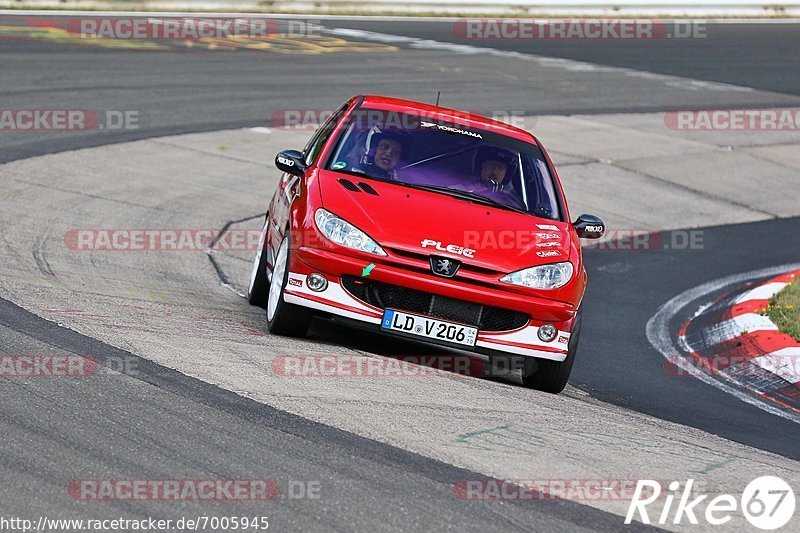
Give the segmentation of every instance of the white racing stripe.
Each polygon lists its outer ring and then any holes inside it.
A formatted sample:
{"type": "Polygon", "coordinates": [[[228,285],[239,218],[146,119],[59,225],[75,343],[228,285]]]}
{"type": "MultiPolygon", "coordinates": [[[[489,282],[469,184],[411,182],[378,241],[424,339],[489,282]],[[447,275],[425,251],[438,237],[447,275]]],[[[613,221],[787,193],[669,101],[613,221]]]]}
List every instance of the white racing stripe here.
{"type": "Polygon", "coordinates": [[[339,283],[330,280],[328,286],[323,292],[315,292],[308,289],[306,275],[294,272],[289,272],[289,283],[284,288],[294,294],[284,294],[284,300],[288,303],[296,304],[345,316],[352,319],[379,324],[381,320],[380,316],[368,316],[380,313],[350,296],[339,283]],[[292,284],[292,282],[299,283],[299,285],[292,284]],[[351,310],[344,309],[349,307],[351,310]],[[326,301],[318,301],[321,299],[326,301]]]}
{"type": "Polygon", "coordinates": [[[728,276],[699,285],[676,296],[661,306],[648,322],[646,326],[646,334],[649,342],[669,361],[692,375],[698,379],[723,391],[744,402],[770,413],[800,424],[800,413],[791,412],[780,409],[772,404],[752,396],[734,387],[701,372],[697,372],[689,358],[678,356],[682,354],[673,342],[673,334],[669,328],[671,320],[685,307],[692,302],[730,285],[761,277],[776,276],[788,271],[800,269],[800,262],[781,266],[766,268],[728,276]]]}

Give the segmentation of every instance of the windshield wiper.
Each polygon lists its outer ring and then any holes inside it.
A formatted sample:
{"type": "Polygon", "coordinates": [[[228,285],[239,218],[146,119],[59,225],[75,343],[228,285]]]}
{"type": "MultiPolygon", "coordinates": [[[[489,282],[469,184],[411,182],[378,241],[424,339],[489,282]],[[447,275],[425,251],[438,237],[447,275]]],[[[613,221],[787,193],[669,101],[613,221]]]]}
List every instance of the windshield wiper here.
{"type": "Polygon", "coordinates": [[[521,209],[501,203],[476,193],[449,188],[441,186],[428,185],[406,184],[412,187],[433,192],[438,192],[464,200],[500,208],[524,214],[529,215],[532,214],[522,209],[521,209]]]}
{"type": "Polygon", "coordinates": [[[372,178],[365,171],[358,169],[352,168],[354,169],[327,169],[335,172],[347,174],[355,176],[362,176],[372,178]]]}

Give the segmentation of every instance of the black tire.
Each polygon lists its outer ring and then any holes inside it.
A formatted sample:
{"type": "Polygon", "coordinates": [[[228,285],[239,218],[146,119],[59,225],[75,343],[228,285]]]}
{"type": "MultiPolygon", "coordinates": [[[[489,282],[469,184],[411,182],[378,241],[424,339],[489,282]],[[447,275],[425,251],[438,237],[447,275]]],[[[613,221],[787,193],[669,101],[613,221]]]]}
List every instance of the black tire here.
{"type": "Polygon", "coordinates": [[[247,294],[247,298],[250,304],[262,308],[266,308],[268,298],[269,284],[266,272],[268,242],[266,236],[268,229],[269,214],[267,214],[261,235],[260,248],[256,253],[247,294]]]}
{"type": "Polygon", "coordinates": [[[522,380],[525,386],[534,389],[555,394],[562,392],[568,382],[576,355],[580,336],[582,317],[582,310],[578,309],[574,325],[568,345],[568,354],[564,361],[560,362],[538,358],[535,365],[531,365],[532,371],[523,373],[522,380]]]}
{"type": "Polygon", "coordinates": [[[287,286],[291,252],[289,231],[287,231],[281,244],[275,255],[273,276],[280,272],[279,262],[284,246],[286,250],[285,265],[281,276],[280,285],[271,285],[269,292],[277,289],[276,302],[274,313],[270,317],[270,303],[268,298],[267,309],[267,325],[270,333],[278,335],[296,337],[305,336],[310,325],[313,315],[312,311],[305,307],[287,303],[283,296],[283,289],[287,286]]]}

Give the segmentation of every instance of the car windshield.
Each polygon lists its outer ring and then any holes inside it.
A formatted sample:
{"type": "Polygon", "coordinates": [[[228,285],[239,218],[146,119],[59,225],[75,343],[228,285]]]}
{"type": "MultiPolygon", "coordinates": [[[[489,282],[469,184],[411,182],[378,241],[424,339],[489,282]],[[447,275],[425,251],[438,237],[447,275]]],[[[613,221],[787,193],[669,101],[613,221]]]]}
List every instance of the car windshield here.
{"type": "Polygon", "coordinates": [[[462,199],[535,215],[554,220],[562,220],[552,177],[540,148],[532,144],[496,133],[406,113],[401,114],[362,107],[354,113],[337,141],[335,150],[328,161],[327,169],[371,177],[435,191],[462,199]]]}

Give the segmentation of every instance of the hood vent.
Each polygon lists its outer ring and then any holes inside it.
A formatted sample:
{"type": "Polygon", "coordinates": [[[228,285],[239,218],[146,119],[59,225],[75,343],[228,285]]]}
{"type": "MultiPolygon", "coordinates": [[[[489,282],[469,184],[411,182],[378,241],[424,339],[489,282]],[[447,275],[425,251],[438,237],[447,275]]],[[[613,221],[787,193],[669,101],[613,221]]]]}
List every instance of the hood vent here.
{"type": "Polygon", "coordinates": [[[378,193],[372,186],[367,183],[363,182],[359,182],[358,184],[364,192],[374,195],[378,195],[378,193]]]}
{"type": "Polygon", "coordinates": [[[361,192],[361,191],[358,186],[351,181],[344,178],[342,178],[338,179],[338,181],[343,187],[353,192],[361,192]]]}

